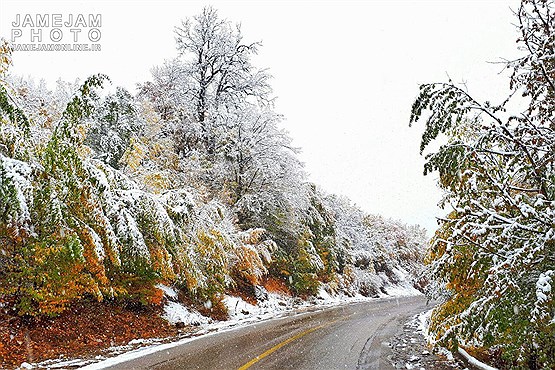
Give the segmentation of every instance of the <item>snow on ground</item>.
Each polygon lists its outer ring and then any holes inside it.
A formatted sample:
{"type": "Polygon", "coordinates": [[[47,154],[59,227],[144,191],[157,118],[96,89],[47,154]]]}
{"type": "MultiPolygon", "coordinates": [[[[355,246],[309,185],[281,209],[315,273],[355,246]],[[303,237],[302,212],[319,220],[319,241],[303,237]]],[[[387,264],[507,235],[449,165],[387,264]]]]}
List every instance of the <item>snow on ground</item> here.
{"type": "Polygon", "coordinates": [[[224,303],[227,308],[229,313],[230,319],[239,319],[242,317],[246,317],[255,314],[259,314],[262,308],[263,307],[253,305],[246,302],[239,297],[229,296],[226,295],[224,299],[224,303]]]}
{"type": "Polygon", "coordinates": [[[174,325],[178,324],[198,326],[203,324],[207,324],[211,321],[209,318],[202,315],[197,311],[189,308],[178,302],[178,293],[174,288],[161,284],[157,284],[155,288],[161,289],[167,299],[162,317],[170,323],[174,325]]]}
{"type": "Polygon", "coordinates": [[[432,338],[430,335],[429,330],[429,326],[431,318],[434,308],[431,308],[431,309],[422,313],[418,315],[417,316],[418,326],[418,330],[423,334],[426,339],[428,343],[432,343],[432,338]]]}
{"type": "Polygon", "coordinates": [[[162,290],[163,291],[165,296],[172,299],[176,299],[178,298],[178,294],[176,290],[174,288],[161,284],[157,284],[155,287],[162,290]]]}
{"type": "Polygon", "coordinates": [[[386,287],[384,288],[387,293],[387,295],[383,295],[384,298],[387,297],[412,296],[422,295],[422,293],[413,287],[409,285],[405,285],[407,286],[392,286],[386,287]]]}
{"type": "Polygon", "coordinates": [[[387,296],[415,296],[423,294],[413,286],[410,282],[410,275],[405,269],[401,268],[394,268],[393,271],[396,276],[397,280],[401,282],[400,284],[387,286],[384,288],[387,293],[387,296]]]}
{"type": "Polygon", "coordinates": [[[195,326],[208,323],[209,319],[196,311],[188,308],[181,304],[176,302],[168,302],[164,307],[164,313],[162,317],[172,324],[176,324],[181,323],[185,325],[193,325],[195,326]]]}
{"type": "Polygon", "coordinates": [[[309,301],[304,301],[295,297],[290,297],[268,292],[261,288],[261,297],[257,306],[250,304],[239,297],[225,295],[224,303],[228,309],[229,320],[223,321],[215,321],[177,302],[177,293],[173,288],[158,284],[159,289],[163,290],[167,300],[164,309],[163,317],[172,324],[179,323],[198,326],[198,329],[188,334],[188,337],[167,343],[160,343],[165,339],[135,339],[129,342],[128,345],[111,347],[106,352],[106,356],[98,356],[93,359],[49,360],[35,364],[22,364],[20,368],[52,368],[50,369],[82,366],[87,370],[102,369],[137,358],[178,346],[196,339],[202,336],[213,335],[226,331],[234,330],[258,323],[262,320],[274,319],[278,320],[287,316],[303,314],[309,311],[320,310],[337,305],[368,301],[405,296],[412,296],[416,295],[414,290],[404,286],[391,286],[385,288],[389,295],[384,295],[379,298],[371,298],[360,295],[350,297],[343,294],[331,295],[322,286],[315,298],[309,301]]]}

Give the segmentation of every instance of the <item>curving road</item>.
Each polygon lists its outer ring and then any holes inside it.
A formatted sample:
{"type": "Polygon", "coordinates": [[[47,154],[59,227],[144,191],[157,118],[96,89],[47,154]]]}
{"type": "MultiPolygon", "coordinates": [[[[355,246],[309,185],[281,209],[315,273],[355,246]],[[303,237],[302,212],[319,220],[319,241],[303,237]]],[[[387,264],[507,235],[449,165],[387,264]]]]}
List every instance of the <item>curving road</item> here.
{"type": "Polygon", "coordinates": [[[390,350],[386,343],[393,336],[400,331],[409,317],[426,310],[426,301],[424,297],[410,297],[352,304],[263,322],[238,329],[196,339],[183,345],[159,352],[111,367],[111,369],[156,369],[160,370],[181,369],[349,369],[394,369],[388,360],[390,350]]]}

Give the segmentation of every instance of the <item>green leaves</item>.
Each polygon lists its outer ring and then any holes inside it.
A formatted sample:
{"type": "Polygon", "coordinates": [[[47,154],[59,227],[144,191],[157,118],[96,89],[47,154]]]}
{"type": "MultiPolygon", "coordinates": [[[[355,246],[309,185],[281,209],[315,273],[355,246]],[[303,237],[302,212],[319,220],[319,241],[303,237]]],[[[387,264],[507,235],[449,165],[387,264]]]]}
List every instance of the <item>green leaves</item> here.
{"type": "Polygon", "coordinates": [[[421,154],[430,143],[437,138],[439,134],[447,134],[456,126],[460,125],[467,116],[471,109],[472,100],[462,89],[450,84],[439,83],[435,84],[427,84],[421,85],[419,94],[412,107],[409,126],[422,119],[425,112],[429,110],[430,114],[426,119],[425,128],[420,147],[421,154]]]}
{"type": "Polygon", "coordinates": [[[448,293],[443,304],[435,310],[431,327],[439,342],[447,346],[479,346],[496,348],[510,367],[553,367],[554,342],[546,338],[553,335],[554,290],[545,288],[545,282],[555,269],[553,234],[555,222],[555,200],[553,196],[555,163],[555,131],[552,123],[555,87],[550,76],[544,73],[553,55],[555,24],[541,24],[543,19],[554,19],[555,9],[550,2],[524,0],[519,11],[520,28],[529,54],[517,63],[509,62],[508,67],[514,70],[510,86],[515,90],[503,104],[479,103],[466,92],[450,83],[423,85],[412,109],[410,123],[426,121],[420,148],[422,153],[435,139],[443,142],[439,149],[427,155],[424,173],[439,172],[439,185],[445,192],[442,205],[454,209],[437,232],[428,258],[435,279],[444,283],[448,293]],[[524,95],[532,97],[529,108],[518,114],[507,114],[505,107],[520,86],[529,89],[524,95]],[[540,319],[547,312],[548,319],[540,319]],[[525,37],[534,37],[533,43],[525,37]]]}
{"type": "Polygon", "coordinates": [[[62,118],[72,123],[78,123],[80,119],[86,118],[91,116],[94,107],[93,102],[96,97],[94,90],[96,88],[101,88],[106,80],[109,80],[108,76],[102,74],[98,74],[87,78],[80,88],[79,91],[67,105],[62,118]]]}
{"type": "Polygon", "coordinates": [[[9,97],[6,88],[0,84],[0,112],[6,114],[11,123],[17,127],[21,128],[27,136],[29,133],[30,123],[23,110],[16,106],[14,104],[9,97]]]}

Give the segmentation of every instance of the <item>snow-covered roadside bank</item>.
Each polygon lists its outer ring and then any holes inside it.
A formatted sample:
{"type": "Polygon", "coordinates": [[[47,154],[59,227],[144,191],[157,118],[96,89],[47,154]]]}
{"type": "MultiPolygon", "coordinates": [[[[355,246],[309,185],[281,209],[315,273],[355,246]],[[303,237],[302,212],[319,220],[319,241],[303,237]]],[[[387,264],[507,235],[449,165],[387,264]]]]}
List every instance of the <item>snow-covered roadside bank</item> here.
{"type": "Polygon", "coordinates": [[[162,287],[168,300],[166,304],[164,317],[171,322],[195,325],[199,328],[188,333],[183,338],[135,339],[123,346],[112,347],[105,351],[105,354],[90,358],[50,360],[32,364],[25,363],[19,368],[30,369],[42,368],[53,369],[70,368],[101,369],[184,344],[205,336],[209,336],[257,324],[262,321],[273,320],[279,320],[287,317],[311,313],[335,306],[399,297],[421,295],[419,291],[409,286],[391,286],[385,289],[391,294],[382,294],[377,298],[370,298],[360,295],[349,297],[342,294],[330,295],[322,288],[317,296],[305,301],[295,298],[266,292],[266,296],[259,300],[259,305],[249,304],[239,297],[227,296],[223,299],[229,311],[229,320],[223,321],[214,321],[205,316],[174,301],[177,297],[171,288],[162,287]]]}
{"type": "MultiPolygon", "coordinates": [[[[434,340],[429,331],[429,325],[433,309],[433,308],[427,311],[415,316],[412,321],[406,325],[411,326],[416,329],[416,333],[420,334],[424,337],[426,344],[430,344],[434,345],[434,340]]],[[[472,368],[480,370],[499,370],[496,368],[488,365],[480,361],[472,356],[462,348],[458,347],[458,354],[462,360],[472,368]]],[[[461,362],[459,358],[458,362],[452,353],[444,347],[437,346],[432,350],[437,354],[445,357],[450,367],[455,368],[461,362]]]]}

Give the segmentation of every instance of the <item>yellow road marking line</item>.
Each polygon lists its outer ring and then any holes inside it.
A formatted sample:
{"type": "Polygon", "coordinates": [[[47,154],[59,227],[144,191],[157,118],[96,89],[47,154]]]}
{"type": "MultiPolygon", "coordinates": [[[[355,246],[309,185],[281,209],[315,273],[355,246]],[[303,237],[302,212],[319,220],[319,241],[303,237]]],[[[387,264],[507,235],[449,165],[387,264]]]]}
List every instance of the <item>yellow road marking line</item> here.
{"type": "Polygon", "coordinates": [[[260,355],[254,358],[239,368],[238,370],[246,370],[259,361],[278,350],[289,343],[298,339],[308,334],[317,330],[325,327],[334,323],[339,320],[336,320],[331,322],[317,326],[302,332],[294,336],[287,339],[271,348],[260,355]]]}

